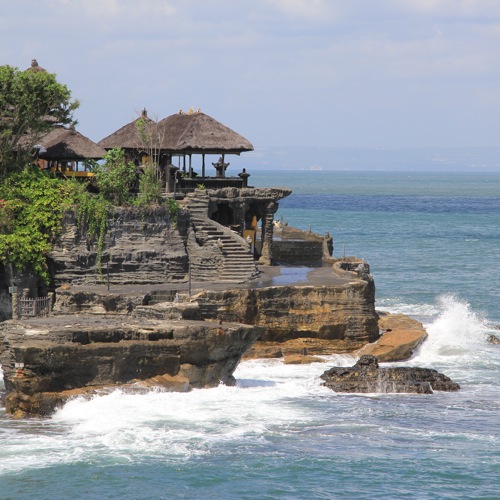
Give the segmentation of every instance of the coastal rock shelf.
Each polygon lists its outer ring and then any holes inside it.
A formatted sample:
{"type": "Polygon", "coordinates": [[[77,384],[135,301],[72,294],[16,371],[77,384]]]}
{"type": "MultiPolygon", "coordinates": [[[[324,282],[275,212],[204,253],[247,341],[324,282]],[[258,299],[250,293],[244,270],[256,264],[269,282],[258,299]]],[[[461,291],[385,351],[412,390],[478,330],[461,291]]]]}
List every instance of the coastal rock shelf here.
{"type": "Polygon", "coordinates": [[[357,354],[360,356],[365,354],[375,356],[381,362],[392,362],[405,360],[410,358],[419,345],[424,342],[428,335],[422,324],[416,320],[403,314],[391,314],[384,312],[379,312],[379,325],[382,335],[377,341],[362,348],[357,354]]]}
{"type": "Polygon", "coordinates": [[[3,368],[6,393],[6,412],[17,417],[48,415],[71,396],[93,390],[126,385],[134,388],[141,380],[143,386],[160,386],[173,390],[210,387],[223,383],[230,385],[234,383],[233,373],[244,351],[249,348],[261,333],[259,327],[230,323],[220,323],[186,320],[154,320],[143,316],[136,318],[115,316],[63,315],[48,318],[5,322],[0,325],[0,335],[3,346],[0,362],[3,368]]]}
{"type": "Polygon", "coordinates": [[[334,367],[321,374],[325,386],[336,392],[351,393],[401,393],[432,394],[433,390],[444,391],[455,391],[460,389],[459,385],[446,376],[432,369],[408,367],[400,367],[380,368],[377,359],[371,355],[363,355],[353,367],[334,367]]]}

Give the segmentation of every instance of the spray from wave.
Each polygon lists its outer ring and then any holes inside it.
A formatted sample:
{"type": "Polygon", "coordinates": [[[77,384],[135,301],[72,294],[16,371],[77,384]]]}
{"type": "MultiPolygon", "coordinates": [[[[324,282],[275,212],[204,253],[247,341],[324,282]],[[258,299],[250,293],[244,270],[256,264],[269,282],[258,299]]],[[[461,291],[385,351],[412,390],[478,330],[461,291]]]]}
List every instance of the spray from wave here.
{"type": "Polygon", "coordinates": [[[426,326],[429,337],[422,345],[417,355],[420,360],[424,358],[430,361],[451,356],[462,356],[477,353],[485,344],[487,333],[489,329],[487,321],[472,310],[470,304],[451,294],[446,294],[438,298],[439,313],[434,321],[426,326]]]}

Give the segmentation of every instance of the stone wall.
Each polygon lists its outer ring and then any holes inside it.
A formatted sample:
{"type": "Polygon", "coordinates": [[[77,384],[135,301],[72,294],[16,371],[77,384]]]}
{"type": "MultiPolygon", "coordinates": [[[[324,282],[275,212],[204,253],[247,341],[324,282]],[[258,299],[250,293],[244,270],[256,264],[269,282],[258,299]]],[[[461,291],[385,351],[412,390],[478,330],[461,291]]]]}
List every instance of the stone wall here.
{"type": "Polygon", "coordinates": [[[287,240],[274,240],[272,246],[272,261],[281,264],[317,267],[321,266],[323,257],[323,241],[291,240],[285,239],[287,240]]]}

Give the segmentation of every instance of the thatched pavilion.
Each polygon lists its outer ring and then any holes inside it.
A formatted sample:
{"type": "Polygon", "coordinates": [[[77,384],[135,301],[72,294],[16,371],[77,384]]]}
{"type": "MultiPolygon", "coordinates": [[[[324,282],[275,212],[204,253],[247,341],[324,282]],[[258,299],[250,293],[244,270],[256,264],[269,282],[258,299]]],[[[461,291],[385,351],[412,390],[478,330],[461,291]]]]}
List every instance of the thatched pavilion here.
{"type": "Polygon", "coordinates": [[[119,148],[123,149],[128,159],[134,162],[136,166],[146,163],[151,159],[159,165],[162,166],[166,165],[166,157],[163,151],[161,151],[161,143],[158,131],[157,123],[148,116],[146,109],[143,109],[140,116],[136,119],[125,125],[97,143],[99,146],[107,150],[115,148],[119,148]]]}
{"type": "Polygon", "coordinates": [[[67,176],[84,177],[93,176],[78,164],[85,160],[97,160],[102,159],[106,151],[91,140],[77,131],[72,127],[68,128],[64,127],[56,127],[40,139],[38,144],[34,147],[38,150],[38,158],[41,165],[54,171],[63,173],[67,176]]]}
{"type": "Polygon", "coordinates": [[[197,184],[208,184],[220,187],[243,187],[248,176],[245,171],[242,176],[226,178],[225,171],[229,164],[225,160],[225,156],[253,150],[253,145],[245,138],[211,117],[199,111],[180,112],[156,122],[147,116],[147,112],[144,109],[140,117],[122,127],[97,143],[106,149],[118,147],[124,150],[128,158],[138,165],[145,163],[151,158],[159,167],[163,177],[166,191],[171,192],[177,189],[185,191],[193,190],[197,184]],[[205,155],[217,155],[220,159],[212,164],[216,170],[214,176],[206,176],[205,155]],[[192,155],[201,155],[201,172],[195,173],[193,169],[192,155]],[[181,175],[176,174],[180,169],[181,175]]]}
{"type": "Polygon", "coordinates": [[[180,112],[161,120],[158,124],[162,134],[164,148],[172,155],[183,159],[183,171],[186,172],[186,157],[189,161],[188,176],[193,178],[192,155],[197,154],[202,156],[201,173],[201,179],[206,177],[205,155],[209,154],[220,155],[219,161],[213,164],[216,169],[216,177],[226,177],[225,172],[228,164],[225,163],[225,155],[230,154],[238,155],[243,152],[254,150],[253,145],[245,138],[228,127],[200,111],[195,112],[191,111],[187,113],[180,112]]]}

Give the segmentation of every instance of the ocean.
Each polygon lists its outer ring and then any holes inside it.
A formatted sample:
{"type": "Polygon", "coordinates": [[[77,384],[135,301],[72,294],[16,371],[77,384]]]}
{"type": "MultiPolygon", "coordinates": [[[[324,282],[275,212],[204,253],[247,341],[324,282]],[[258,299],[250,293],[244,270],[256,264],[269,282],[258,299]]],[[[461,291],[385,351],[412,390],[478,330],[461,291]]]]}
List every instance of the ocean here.
{"type": "Polygon", "coordinates": [[[74,399],[49,419],[18,421],[8,419],[0,408],[0,499],[176,499],[306,499],[404,499],[500,499],[500,346],[487,343],[488,335],[500,335],[500,282],[497,265],[500,248],[500,173],[437,173],[301,171],[253,172],[250,185],[290,187],[294,193],[282,201],[276,217],[292,226],[321,233],[330,232],[334,238],[334,256],[355,255],[369,262],[376,285],[378,310],[405,313],[424,323],[430,336],[411,360],[399,364],[439,369],[461,385],[460,392],[425,395],[337,394],[321,386],[319,376],[330,366],[351,366],[356,359],[347,355],[325,357],[325,364],[284,365],[281,360],[256,360],[241,362],[236,372],[237,386],[178,393],[123,394],[120,390],[91,400],[74,399]]]}

